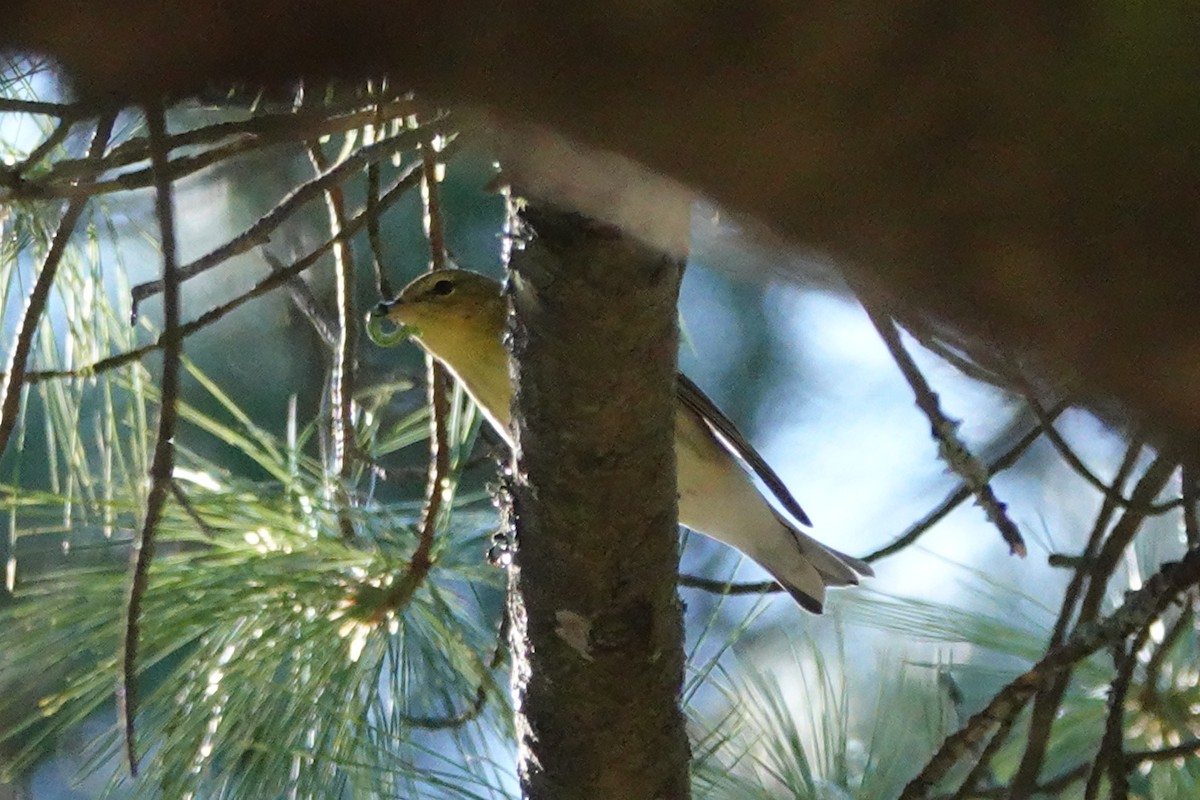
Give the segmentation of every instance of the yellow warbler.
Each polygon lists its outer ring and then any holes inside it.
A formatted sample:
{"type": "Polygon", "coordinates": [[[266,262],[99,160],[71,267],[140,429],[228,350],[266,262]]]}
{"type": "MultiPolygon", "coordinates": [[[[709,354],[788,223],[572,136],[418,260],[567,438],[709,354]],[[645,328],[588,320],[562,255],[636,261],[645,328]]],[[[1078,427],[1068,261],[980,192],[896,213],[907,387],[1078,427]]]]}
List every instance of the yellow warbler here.
{"type": "MultiPolygon", "coordinates": [[[[780,505],[799,521],[809,525],[807,517],[776,474],[735,427],[693,383],[681,374],[678,379],[678,409],[675,422],[680,522],[687,527],[736,548],[767,570],[802,607],[817,614],[822,611],[826,586],[858,585],[860,575],[873,575],[870,565],[820,544],[782,516],[757,488],[750,473],[758,477],[780,505]]],[[[393,302],[380,304],[372,313],[373,328],[385,318],[399,325],[458,379],[498,432],[511,446],[510,409],[513,392],[502,338],[506,319],[506,306],[499,281],[464,270],[443,270],[424,274],[405,287],[393,302]]]]}

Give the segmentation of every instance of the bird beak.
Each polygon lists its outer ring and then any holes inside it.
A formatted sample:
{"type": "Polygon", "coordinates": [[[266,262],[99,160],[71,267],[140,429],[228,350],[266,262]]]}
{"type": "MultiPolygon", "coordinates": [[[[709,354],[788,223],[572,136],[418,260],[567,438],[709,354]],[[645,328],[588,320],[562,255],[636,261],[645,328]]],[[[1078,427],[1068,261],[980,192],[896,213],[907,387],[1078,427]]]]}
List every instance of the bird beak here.
{"type": "Polygon", "coordinates": [[[397,299],[389,302],[381,302],[371,310],[367,316],[366,325],[366,331],[369,338],[377,345],[383,347],[391,347],[416,334],[417,330],[411,326],[407,326],[392,319],[391,314],[394,308],[400,303],[397,299]]]}

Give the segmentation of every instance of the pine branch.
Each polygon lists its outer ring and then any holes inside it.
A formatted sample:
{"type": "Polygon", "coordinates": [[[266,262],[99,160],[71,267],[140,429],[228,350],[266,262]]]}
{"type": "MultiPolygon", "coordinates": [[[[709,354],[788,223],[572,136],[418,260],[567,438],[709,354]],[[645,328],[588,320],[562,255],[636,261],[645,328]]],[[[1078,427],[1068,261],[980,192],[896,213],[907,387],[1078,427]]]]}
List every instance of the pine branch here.
{"type": "MultiPolygon", "coordinates": [[[[16,424],[22,390],[27,378],[27,363],[31,347],[59,267],[76,226],[87,204],[86,199],[78,198],[69,202],[59,223],[44,262],[33,287],[26,299],[18,327],[18,331],[0,387],[0,455],[5,452],[16,424]]],[[[103,152],[110,138],[116,115],[114,111],[101,118],[97,125],[88,151],[98,156],[103,152]]]]}
{"type": "Polygon", "coordinates": [[[1026,385],[1025,398],[1037,417],[1049,442],[1068,465],[1093,488],[1112,501],[1118,507],[1132,509],[1149,516],[1165,513],[1181,506],[1183,502],[1183,498],[1177,498],[1161,503],[1151,503],[1136,509],[1130,500],[1117,493],[1086,466],[1058,431],[1046,411],[1036,397],[1032,388],[1026,385]]]}
{"type": "Polygon", "coordinates": [[[125,748],[130,774],[136,777],[138,770],[135,727],[138,708],[138,651],[141,609],[149,578],[149,569],[155,550],[155,538],[173,476],[175,428],[178,414],[181,350],[179,281],[175,271],[177,264],[172,177],[168,170],[168,156],[164,143],[166,132],[165,112],[161,102],[145,108],[151,144],[151,161],[155,171],[155,207],[160,232],[164,310],[164,329],[163,366],[160,387],[161,395],[158,428],[149,475],[150,483],[143,523],[132,553],[132,576],[121,648],[121,682],[118,694],[119,711],[125,736],[125,748]]]}
{"type": "MultiPolygon", "coordinates": [[[[450,472],[450,457],[448,436],[449,402],[449,379],[444,368],[430,356],[426,354],[427,396],[430,409],[430,459],[425,503],[419,527],[418,545],[404,574],[397,578],[381,609],[398,609],[403,607],[433,566],[432,554],[450,472]]],[[[446,269],[443,220],[440,201],[438,154],[427,140],[421,144],[420,179],[424,227],[430,250],[430,271],[446,269]]]]}
{"type": "MultiPolygon", "coordinates": [[[[247,302],[288,284],[292,279],[312,266],[338,242],[356,235],[366,223],[365,211],[348,220],[341,232],[327,240],[302,258],[264,278],[243,294],[206,312],[196,319],[181,325],[178,334],[184,339],[218,321],[247,302]]],[[[29,373],[26,377],[28,383],[36,383],[48,380],[88,377],[136,362],[146,355],[165,347],[165,334],[153,343],[102,359],[89,365],[69,370],[48,370],[29,373]]],[[[419,165],[414,165],[402,172],[380,199],[378,210],[382,213],[418,183],[420,176],[419,165]]]]}
{"type": "MultiPolygon", "coordinates": [[[[1075,613],[1080,596],[1088,580],[1089,566],[1095,558],[1117,508],[1114,498],[1120,495],[1136,463],[1143,446],[1136,442],[1128,446],[1111,485],[1112,491],[1105,494],[1082,555],[1065,590],[1056,622],[1048,642],[1048,648],[1058,647],[1064,641],[1075,613]]],[[[1038,691],[1031,713],[1025,749],[1012,782],[1014,792],[1018,797],[1035,785],[1039,777],[1054,722],[1070,681],[1070,672],[1057,676],[1038,691]]]]}
{"type": "Polygon", "coordinates": [[[939,445],[939,455],[949,468],[964,480],[991,523],[996,527],[1014,555],[1025,557],[1026,547],[1018,528],[1007,515],[1006,506],[995,496],[986,470],[970,452],[957,434],[958,423],[950,420],[941,410],[939,400],[904,347],[893,320],[874,309],[864,300],[864,308],[894,360],[915,394],[917,404],[930,422],[932,435],[939,445]]]}
{"type": "Polygon", "coordinates": [[[899,800],[916,800],[929,797],[932,789],[953,767],[968,757],[982,740],[1008,719],[1015,716],[1047,681],[1106,646],[1118,643],[1159,617],[1180,594],[1200,583],[1200,550],[1190,550],[1181,561],[1167,564],[1137,591],[1128,593],[1124,605],[1107,618],[1079,626],[1063,644],[1050,650],[1038,663],[1004,687],[982,710],[973,716],[964,727],[948,738],[917,776],[906,787],[899,800]]]}
{"type": "MultiPolygon", "coordinates": [[[[333,469],[338,479],[337,493],[343,506],[353,504],[346,485],[352,466],[350,452],[355,449],[353,398],[355,382],[355,357],[357,346],[357,333],[360,322],[356,308],[356,271],[351,239],[343,238],[336,243],[333,249],[338,322],[332,357],[329,386],[333,451],[333,469]]],[[[331,237],[335,239],[347,223],[345,194],[339,184],[331,184],[324,192],[331,237]]],[[[330,166],[318,141],[307,144],[310,160],[319,176],[330,171],[330,166]]],[[[342,536],[348,540],[354,538],[354,529],[348,513],[339,513],[342,536]]]]}
{"type": "MultiPolygon", "coordinates": [[[[863,560],[871,563],[895,554],[917,541],[922,535],[947,516],[954,509],[973,496],[974,492],[968,481],[963,480],[958,488],[947,496],[942,502],[887,545],[865,556],[863,560]]],[[[1043,427],[1040,425],[1033,428],[1016,442],[1012,447],[989,464],[986,469],[988,479],[1013,466],[1028,449],[1042,435],[1043,427]]],[[[1064,403],[1060,403],[1048,412],[1048,418],[1053,419],[1065,411],[1068,406],[1064,403]]]]}
{"type": "MultiPolygon", "coordinates": [[[[407,131],[358,149],[344,160],[294,189],[273,208],[242,233],[203,256],[180,267],[180,280],[185,281],[225,262],[234,256],[270,241],[270,234],[305,204],[322,196],[331,187],[336,186],[371,163],[391,157],[396,152],[416,146],[428,133],[424,131],[407,131]]],[[[134,314],[142,301],[163,291],[163,281],[155,280],[136,285],[132,291],[134,314]]],[[[411,167],[406,174],[415,174],[411,167]]],[[[343,238],[335,237],[334,241],[341,242],[343,238]]],[[[364,224],[367,216],[360,214],[364,224]]]]}

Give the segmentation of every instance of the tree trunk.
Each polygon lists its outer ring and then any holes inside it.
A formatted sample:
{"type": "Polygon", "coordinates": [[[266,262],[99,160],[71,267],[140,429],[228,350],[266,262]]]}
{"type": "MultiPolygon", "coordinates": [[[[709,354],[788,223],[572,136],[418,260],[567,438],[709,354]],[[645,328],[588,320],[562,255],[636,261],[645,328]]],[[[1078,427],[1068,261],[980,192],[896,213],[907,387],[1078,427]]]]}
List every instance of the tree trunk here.
{"type": "Polygon", "coordinates": [[[510,288],[516,446],[512,497],[517,542],[510,591],[520,774],[525,795],[534,800],[591,800],[598,798],[669,800],[689,797],[689,749],[679,701],[683,675],[682,608],[675,589],[678,564],[676,478],[674,447],[674,385],[677,333],[675,306],[682,267],[676,262],[582,216],[530,205],[521,212],[510,288]]]}

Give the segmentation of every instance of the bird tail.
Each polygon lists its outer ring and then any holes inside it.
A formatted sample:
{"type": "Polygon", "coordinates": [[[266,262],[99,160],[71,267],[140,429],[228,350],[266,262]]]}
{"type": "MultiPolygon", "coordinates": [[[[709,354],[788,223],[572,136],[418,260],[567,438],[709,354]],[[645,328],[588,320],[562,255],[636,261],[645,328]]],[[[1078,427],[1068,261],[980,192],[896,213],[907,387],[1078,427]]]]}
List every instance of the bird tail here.
{"type": "Polygon", "coordinates": [[[789,553],[758,560],[801,607],[815,614],[822,614],[826,587],[858,585],[860,576],[874,576],[873,569],[866,562],[825,546],[787,522],[781,519],[794,546],[788,548],[789,553]]]}

